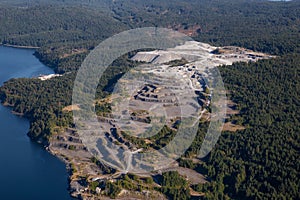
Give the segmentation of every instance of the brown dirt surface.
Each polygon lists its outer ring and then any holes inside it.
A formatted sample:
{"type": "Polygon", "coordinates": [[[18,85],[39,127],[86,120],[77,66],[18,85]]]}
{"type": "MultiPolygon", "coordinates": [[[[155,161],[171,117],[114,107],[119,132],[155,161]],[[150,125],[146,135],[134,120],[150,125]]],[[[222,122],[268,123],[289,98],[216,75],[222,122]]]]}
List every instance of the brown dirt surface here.
{"type": "Polygon", "coordinates": [[[61,110],[68,112],[76,110],[80,110],[80,107],[77,105],[69,105],[71,106],[67,106],[61,110]]]}
{"type": "Polygon", "coordinates": [[[205,193],[200,193],[195,191],[191,188],[189,188],[190,190],[190,195],[194,197],[201,197],[205,195],[205,193]]]}
{"type": "Polygon", "coordinates": [[[233,124],[232,122],[229,122],[225,123],[223,127],[223,131],[226,131],[235,132],[239,130],[244,130],[245,128],[244,126],[233,124]]]}
{"type": "Polygon", "coordinates": [[[227,109],[226,114],[229,115],[235,115],[239,114],[239,110],[236,109],[237,104],[230,100],[227,100],[227,109]]]}

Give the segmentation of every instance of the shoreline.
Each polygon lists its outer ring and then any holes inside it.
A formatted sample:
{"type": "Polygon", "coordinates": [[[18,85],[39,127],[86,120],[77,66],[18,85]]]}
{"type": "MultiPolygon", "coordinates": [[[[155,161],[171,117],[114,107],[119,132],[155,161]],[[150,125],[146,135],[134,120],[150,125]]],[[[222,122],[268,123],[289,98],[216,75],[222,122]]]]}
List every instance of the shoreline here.
{"type": "MultiPolygon", "coordinates": [[[[71,162],[66,159],[61,153],[54,151],[51,147],[52,144],[50,140],[46,143],[42,143],[44,142],[38,140],[34,140],[27,134],[26,134],[29,139],[34,142],[40,145],[40,149],[41,147],[43,150],[57,158],[57,159],[65,165],[66,172],[68,179],[68,185],[67,189],[66,189],[72,199],[81,199],[77,197],[79,196],[73,195],[72,194],[72,188],[73,190],[75,189],[71,187],[71,174],[72,176],[71,162]]],[[[25,119],[29,122],[29,118],[25,116],[24,115],[24,114],[16,112],[12,110],[11,111],[11,114],[25,119]]],[[[7,108],[10,109],[12,109],[14,106],[10,104],[3,102],[5,103],[1,103],[2,106],[7,108]]]]}
{"type": "MultiPolygon", "coordinates": [[[[66,172],[68,179],[68,184],[67,191],[72,199],[81,199],[77,196],[73,194],[72,195],[72,190],[74,190],[71,185],[71,177],[72,173],[71,162],[65,157],[60,153],[56,151],[54,151],[51,147],[52,144],[50,140],[46,143],[42,143],[44,142],[37,140],[33,140],[27,133],[27,137],[32,141],[40,145],[40,146],[43,150],[57,158],[57,159],[65,165],[66,172]]],[[[24,114],[16,112],[12,110],[11,110],[11,114],[25,119],[29,122],[29,118],[25,116],[24,115],[24,114]]],[[[9,109],[12,109],[15,106],[5,102],[0,104],[3,106],[9,109]]]]}
{"type": "Polygon", "coordinates": [[[9,47],[23,49],[31,49],[36,50],[34,49],[38,49],[41,47],[27,46],[17,45],[5,44],[1,43],[0,46],[9,47]]]}
{"type": "Polygon", "coordinates": [[[71,184],[72,178],[71,180],[72,173],[72,169],[71,165],[72,163],[65,157],[61,154],[62,153],[57,152],[51,148],[51,142],[49,141],[50,142],[46,145],[43,145],[43,149],[55,157],[63,163],[64,163],[68,179],[68,186],[67,191],[72,199],[73,198],[75,200],[75,199],[79,199],[77,195],[72,194],[72,191],[75,189],[73,188],[72,188],[71,184]]]}
{"type": "MultiPolygon", "coordinates": [[[[77,197],[79,196],[72,195],[72,188],[70,182],[71,184],[71,179],[72,171],[70,163],[63,155],[58,152],[52,151],[50,141],[46,141],[36,140],[30,137],[27,132],[26,137],[30,138],[30,141],[35,143],[38,144],[41,149],[49,154],[53,156],[63,164],[65,169],[66,169],[67,182],[66,186],[66,191],[71,199],[74,200],[81,199],[77,197]]],[[[18,117],[25,119],[30,124],[30,120],[28,116],[26,116],[22,113],[17,112],[12,109],[16,106],[5,101],[1,102],[1,99],[0,101],[0,106],[2,106],[5,108],[9,109],[11,114],[18,117]]],[[[0,43],[0,46],[13,48],[18,49],[23,49],[34,50],[34,51],[40,48],[40,47],[27,46],[15,45],[6,44],[0,43]]],[[[41,62],[42,64],[51,69],[51,67],[50,67],[45,64],[41,62]]],[[[36,55],[33,55],[36,59],[40,61],[37,57],[36,55]]],[[[32,79],[36,77],[30,77],[27,79],[32,79]]],[[[1,84],[0,85],[1,88],[5,82],[1,84]]],[[[16,77],[11,77],[14,78],[16,77]]]]}

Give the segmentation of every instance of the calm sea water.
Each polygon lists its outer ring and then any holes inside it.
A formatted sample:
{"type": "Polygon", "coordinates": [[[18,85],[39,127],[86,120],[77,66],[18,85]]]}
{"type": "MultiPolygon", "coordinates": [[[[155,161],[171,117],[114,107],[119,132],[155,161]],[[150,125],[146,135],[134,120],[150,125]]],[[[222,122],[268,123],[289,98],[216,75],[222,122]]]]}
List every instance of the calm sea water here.
{"type": "MultiPolygon", "coordinates": [[[[70,200],[71,198],[68,193],[67,188],[67,174],[64,163],[50,154],[39,145],[31,141],[26,134],[29,128],[29,124],[27,120],[13,115],[9,109],[0,105],[0,199],[7,200],[70,200]]],[[[37,76],[41,74],[50,74],[54,72],[42,64],[33,56],[34,50],[20,49],[0,46],[0,86],[4,82],[11,78],[24,77],[30,77],[37,76]]]]}

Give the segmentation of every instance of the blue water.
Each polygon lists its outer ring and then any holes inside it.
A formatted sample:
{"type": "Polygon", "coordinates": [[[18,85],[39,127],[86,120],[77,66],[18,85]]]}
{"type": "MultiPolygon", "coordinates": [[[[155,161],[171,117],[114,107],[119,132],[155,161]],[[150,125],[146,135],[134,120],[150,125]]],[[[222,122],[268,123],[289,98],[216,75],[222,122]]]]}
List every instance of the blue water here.
{"type": "MultiPolygon", "coordinates": [[[[60,160],[50,154],[41,146],[31,141],[26,134],[29,128],[28,120],[17,116],[13,115],[9,109],[0,105],[0,200],[71,200],[67,190],[68,185],[67,180],[67,174],[65,166],[60,160]]],[[[51,74],[53,71],[39,62],[33,55],[34,50],[13,48],[0,46],[0,86],[4,82],[11,78],[24,77],[31,77],[43,74],[51,74]]]]}
{"type": "Polygon", "coordinates": [[[281,2],[288,2],[293,0],[268,0],[268,1],[281,2]]]}

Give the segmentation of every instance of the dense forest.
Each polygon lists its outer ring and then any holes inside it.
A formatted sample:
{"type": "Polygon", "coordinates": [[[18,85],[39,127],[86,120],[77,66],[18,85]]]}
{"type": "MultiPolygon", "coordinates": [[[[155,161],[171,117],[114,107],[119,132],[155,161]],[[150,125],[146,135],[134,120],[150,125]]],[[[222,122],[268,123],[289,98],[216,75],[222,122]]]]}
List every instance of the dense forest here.
{"type": "Polygon", "coordinates": [[[227,195],[231,198],[238,199],[299,199],[299,175],[300,168],[299,159],[300,141],[299,134],[300,128],[299,124],[300,86],[300,57],[297,55],[286,55],[278,59],[261,61],[257,63],[237,63],[230,67],[226,66],[220,68],[227,89],[231,91],[230,98],[239,104],[241,110],[240,115],[242,119],[242,124],[248,128],[242,131],[232,132],[223,132],[221,137],[216,147],[205,160],[205,167],[209,175],[214,181],[206,185],[200,185],[196,186],[196,190],[201,191],[210,191],[209,196],[214,199],[223,198],[227,195]]]}
{"type": "Polygon", "coordinates": [[[61,72],[75,69],[69,65],[74,65],[84,58],[85,53],[104,39],[112,35],[131,28],[154,26],[170,28],[177,30],[192,36],[198,41],[210,43],[216,45],[235,45],[278,55],[290,52],[299,52],[299,25],[299,1],[283,2],[253,1],[236,0],[214,1],[207,0],[199,1],[183,0],[185,1],[172,0],[173,3],[155,0],[145,1],[134,0],[128,1],[121,0],[112,2],[102,1],[91,1],[85,4],[80,1],[71,4],[65,3],[58,5],[58,1],[36,4],[32,6],[23,5],[17,6],[10,5],[0,7],[1,16],[0,21],[0,43],[43,47],[36,51],[45,63],[51,64],[55,68],[59,66],[61,72]]]}
{"type": "MultiPolygon", "coordinates": [[[[300,100],[300,1],[280,2],[235,0],[213,1],[205,0],[201,1],[183,0],[162,1],[153,0],[145,1],[134,0],[104,1],[97,1],[66,3],[57,0],[49,2],[35,1],[31,4],[24,4],[20,1],[5,2],[0,0],[0,43],[5,44],[40,47],[35,54],[41,61],[63,75],[46,81],[35,79],[11,79],[0,88],[0,98],[3,103],[13,107],[14,111],[22,114],[30,120],[29,137],[47,144],[47,140],[53,133],[58,133],[66,127],[73,127],[72,114],[61,109],[71,104],[72,89],[76,71],[85,57],[99,42],[112,35],[131,28],[153,26],[172,28],[188,34],[198,41],[205,42],[215,45],[236,45],[276,55],[275,59],[260,61],[256,63],[236,63],[231,66],[221,66],[220,70],[230,99],[237,103],[240,111],[238,123],[247,128],[236,132],[223,132],[214,150],[199,163],[195,164],[190,160],[201,144],[206,127],[200,127],[197,138],[180,163],[181,165],[195,170],[208,176],[210,182],[193,186],[193,190],[206,193],[203,199],[300,199],[299,160],[300,140],[299,136],[300,100]]],[[[171,199],[190,199],[186,182],[175,173],[164,173],[160,179],[162,188],[158,190],[171,199]]],[[[97,98],[105,97],[108,93],[107,89],[118,77],[119,72],[134,67],[134,63],[129,62],[126,55],[113,63],[105,79],[100,81],[97,98]]],[[[126,177],[119,185],[108,185],[112,197],[128,182],[130,178],[126,177]]],[[[160,135],[167,135],[166,130],[160,135]]]]}

